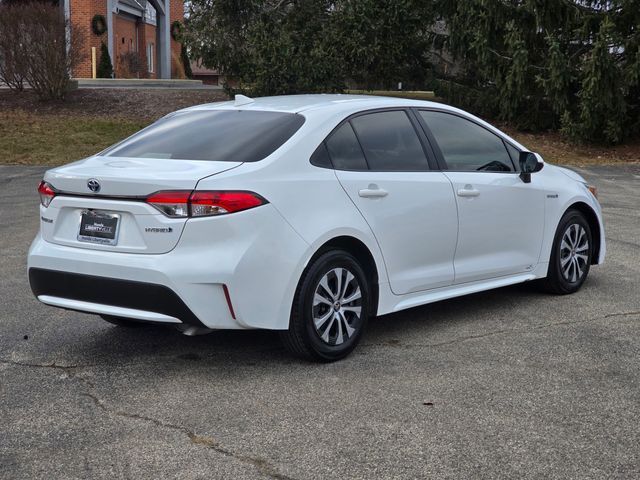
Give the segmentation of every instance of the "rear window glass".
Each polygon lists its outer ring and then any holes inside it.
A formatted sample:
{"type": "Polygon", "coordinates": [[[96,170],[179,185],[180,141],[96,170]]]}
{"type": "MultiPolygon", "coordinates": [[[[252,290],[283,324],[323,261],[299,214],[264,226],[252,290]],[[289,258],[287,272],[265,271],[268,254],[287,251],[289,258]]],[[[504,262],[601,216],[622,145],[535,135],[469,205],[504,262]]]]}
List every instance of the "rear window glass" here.
{"type": "Polygon", "coordinates": [[[228,161],[233,162],[254,162],[264,159],[286,142],[304,124],[304,117],[297,114],[273,112],[226,110],[202,110],[181,113],[162,119],[147,128],[105,151],[102,155],[112,157],[154,158],[184,160],[228,161]]]}

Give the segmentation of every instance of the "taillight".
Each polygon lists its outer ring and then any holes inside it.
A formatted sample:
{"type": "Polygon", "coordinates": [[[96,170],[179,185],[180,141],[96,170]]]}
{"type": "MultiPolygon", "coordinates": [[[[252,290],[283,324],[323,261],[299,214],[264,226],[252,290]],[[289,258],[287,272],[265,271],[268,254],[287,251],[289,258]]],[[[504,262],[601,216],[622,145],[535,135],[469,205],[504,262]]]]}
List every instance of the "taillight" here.
{"type": "Polygon", "coordinates": [[[256,193],[244,191],[162,191],[152,194],[147,198],[147,202],[152,205],[166,215],[173,218],[211,216],[220,215],[242,211],[268,203],[265,199],[256,193]]]}
{"type": "Polygon", "coordinates": [[[38,191],[40,198],[41,203],[45,208],[49,206],[56,194],[51,185],[44,181],[41,181],[38,187],[38,191]]]}
{"type": "Polygon", "coordinates": [[[205,216],[232,213],[256,207],[266,203],[265,199],[256,194],[251,192],[233,191],[224,192],[206,191],[194,191],[190,198],[191,212],[191,216],[205,216]]]}
{"type": "Polygon", "coordinates": [[[150,195],[147,199],[147,203],[152,205],[167,216],[176,218],[189,216],[189,206],[188,204],[191,191],[162,191],[150,195]]]}

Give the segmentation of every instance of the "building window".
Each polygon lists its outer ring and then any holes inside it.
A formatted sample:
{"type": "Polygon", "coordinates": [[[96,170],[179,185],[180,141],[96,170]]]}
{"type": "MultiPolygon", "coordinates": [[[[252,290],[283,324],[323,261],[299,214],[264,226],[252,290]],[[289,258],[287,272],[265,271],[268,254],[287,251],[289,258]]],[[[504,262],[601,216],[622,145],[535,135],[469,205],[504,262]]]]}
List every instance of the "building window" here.
{"type": "Polygon", "coordinates": [[[151,5],[147,0],[144,16],[144,21],[149,24],[154,25],[156,25],[157,17],[156,11],[151,5]]]}
{"type": "Polygon", "coordinates": [[[154,43],[148,43],[147,46],[147,55],[148,71],[152,73],[154,72],[154,60],[155,52],[154,43]]]}

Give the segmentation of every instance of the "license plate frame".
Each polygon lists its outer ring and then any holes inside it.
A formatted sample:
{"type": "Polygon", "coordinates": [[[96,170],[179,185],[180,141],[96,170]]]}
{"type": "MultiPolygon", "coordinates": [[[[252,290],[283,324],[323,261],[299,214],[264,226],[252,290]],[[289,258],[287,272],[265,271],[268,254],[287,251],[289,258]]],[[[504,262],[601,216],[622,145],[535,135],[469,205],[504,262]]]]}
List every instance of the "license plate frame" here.
{"type": "Polygon", "coordinates": [[[121,220],[120,214],[104,211],[87,209],[81,211],[80,215],[79,228],[77,237],[78,241],[100,245],[112,246],[117,245],[121,220]]]}

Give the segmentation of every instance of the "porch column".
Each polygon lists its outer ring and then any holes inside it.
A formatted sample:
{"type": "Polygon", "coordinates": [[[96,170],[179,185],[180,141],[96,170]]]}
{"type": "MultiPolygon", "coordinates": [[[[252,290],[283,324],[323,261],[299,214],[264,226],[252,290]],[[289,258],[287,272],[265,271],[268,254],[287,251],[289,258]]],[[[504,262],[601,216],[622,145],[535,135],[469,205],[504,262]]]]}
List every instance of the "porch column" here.
{"type": "Polygon", "coordinates": [[[114,0],[107,0],[107,11],[106,15],[107,29],[107,45],[110,58],[115,69],[114,46],[114,27],[113,20],[114,0]]]}
{"type": "Polygon", "coordinates": [[[171,48],[170,25],[170,0],[148,0],[156,10],[156,54],[157,78],[164,79],[171,79],[171,48]]]}
{"type": "Polygon", "coordinates": [[[171,48],[170,25],[170,0],[158,0],[158,3],[161,3],[163,8],[157,10],[157,26],[156,30],[158,59],[158,68],[159,78],[164,79],[171,79],[171,48]]]}
{"type": "Polygon", "coordinates": [[[65,22],[65,33],[66,49],[67,55],[69,54],[71,45],[71,27],[70,10],[70,6],[69,4],[70,0],[63,0],[60,2],[60,6],[65,22]]]}

